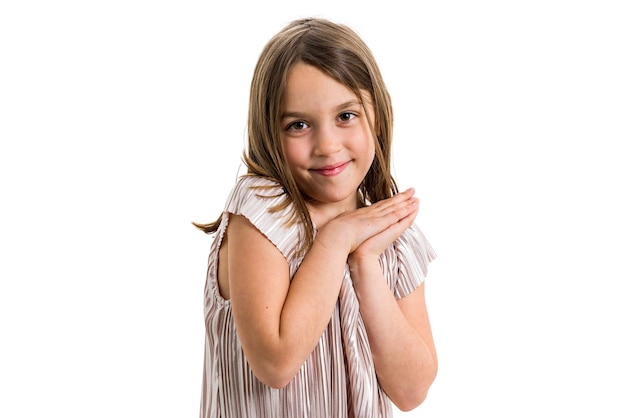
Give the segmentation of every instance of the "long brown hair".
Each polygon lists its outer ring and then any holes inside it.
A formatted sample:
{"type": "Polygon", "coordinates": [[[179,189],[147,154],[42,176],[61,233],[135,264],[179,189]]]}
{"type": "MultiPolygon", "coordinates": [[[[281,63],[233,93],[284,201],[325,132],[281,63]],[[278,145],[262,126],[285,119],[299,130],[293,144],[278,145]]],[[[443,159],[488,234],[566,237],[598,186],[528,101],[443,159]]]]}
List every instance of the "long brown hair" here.
{"type": "MultiPolygon", "coordinates": [[[[265,46],[255,68],[251,85],[248,118],[248,145],[243,157],[247,170],[247,175],[265,176],[279,183],[289,198],[273,210],[281,210],[293,203],[293,210],[288,223],[300,221],[304,226],[304,250],[309,249],[314,237],[313,225],[303,196],[286,164],[280,138],[280,121],[287,74],[294,64],[301,62],[315,67],[346,86],[363,102],[362,90],[368,93],[373,103],[374,115],[368,117],[372,130],[375,135],[375,158],[358,191],[361,201],[374,203],[392,196],[398,191],[390,169],[393,116],[391,100],[377,64],[370,50],[357,33],[347,26],[318,18],[306,18],[293,21],[276,34],[265,46]]],[[[217,221],[207,224],[193,224],[205,232],[210,233],[217,231],[221,221],[221,216],[217,221]]]]}

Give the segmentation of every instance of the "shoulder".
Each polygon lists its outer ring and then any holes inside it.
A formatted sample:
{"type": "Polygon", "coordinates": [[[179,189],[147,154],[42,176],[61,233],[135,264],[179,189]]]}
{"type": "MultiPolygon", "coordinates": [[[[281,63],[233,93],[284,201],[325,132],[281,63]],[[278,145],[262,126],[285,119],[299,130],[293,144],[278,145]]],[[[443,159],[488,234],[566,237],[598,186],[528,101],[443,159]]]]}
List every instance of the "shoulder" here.
{"type": "Polygon", "coordinates": [[[288,261],[294,256],[302,237],[301,226],[299,222],[293,222],[293,206],[287,194],[279,183],[268,178],[247,175],[240,178],[233,188],[225,206],[225,229],[228,223],[228,214],[242,215],[257,229],[271,241],[281,252],[288,261]]]}
{"type": "Polygon", "coordinates": [[[399,299],[409,294],[424,282],[428,273],[429,263],[434,260],[437,256],[434,250],[422,231],[417,225],[413,224],[411,227],[404,231],[400,237],[388,248],[385,255],[396,276],[393,285],[395,296],[399,299]]]}
{"type": "Polygon", "coordinates": [[[394,249],[402,258],[413,257],[417,257],[420,263],[427,267],[428,263],[436,258],[436,253],[420,228],[415,224],[414,224],[403,232],[401,236],[394,242],[394,249]]]}
{"type": "Polygon", "coordinates": [[[284,191],[281,185],[276,181],[269,178],[253,175],[244,175],[239,177],[231,192],[231,196],[235,196],[244,195],[249,196],[254,195],[258,195],[266,197],[273,197],[284,194],[284,191]]]}
{"type": "Polygon", "coordinates": [[[239,178],[231,191],[226,203],[224,210],[231,213],[239,214],[243,211],[258,210],[263,210],[284,202],[287,197],[281,185],[277,182],[268,178],[257,176],[245,175],[239,178]]]}

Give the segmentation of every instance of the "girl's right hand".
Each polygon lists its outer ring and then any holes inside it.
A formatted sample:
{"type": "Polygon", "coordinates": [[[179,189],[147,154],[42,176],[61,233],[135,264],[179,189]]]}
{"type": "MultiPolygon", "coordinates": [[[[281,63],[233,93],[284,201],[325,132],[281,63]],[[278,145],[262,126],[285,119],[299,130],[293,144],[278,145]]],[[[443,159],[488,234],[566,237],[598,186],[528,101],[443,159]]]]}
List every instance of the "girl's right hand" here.
{"type": "Polygon", "coordinates": [[[339,246],[350,254],[356,250],[363,242],[398,224],[407,218],[414,217],[418,209],[418,199],[414,196],[415,190],[411,188],[392,197],[378,202],[372,205],[343,213],[330,221],[319,231],[317,239],[324,245],[328,247],[339,246]]]}

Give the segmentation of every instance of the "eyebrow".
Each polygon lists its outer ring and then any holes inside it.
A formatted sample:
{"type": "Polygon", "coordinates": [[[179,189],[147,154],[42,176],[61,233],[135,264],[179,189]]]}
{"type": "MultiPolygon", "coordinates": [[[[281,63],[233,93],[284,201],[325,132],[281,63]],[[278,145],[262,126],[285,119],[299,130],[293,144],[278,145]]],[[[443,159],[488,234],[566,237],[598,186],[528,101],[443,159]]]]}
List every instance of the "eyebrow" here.
{"type": "MultiPolygon", "coordinates": [[[[339,110],[354,106],[362,107],[363,106],[361,102],[357,100],[351,100],[344,103],[338,105],[334,107],[333,111],[339,111],[339,110]]],[[[307,115],[303,114],[305,113],[294,111],[282,112],[280,119],[291,118],[300,118],[307,115]]]]}

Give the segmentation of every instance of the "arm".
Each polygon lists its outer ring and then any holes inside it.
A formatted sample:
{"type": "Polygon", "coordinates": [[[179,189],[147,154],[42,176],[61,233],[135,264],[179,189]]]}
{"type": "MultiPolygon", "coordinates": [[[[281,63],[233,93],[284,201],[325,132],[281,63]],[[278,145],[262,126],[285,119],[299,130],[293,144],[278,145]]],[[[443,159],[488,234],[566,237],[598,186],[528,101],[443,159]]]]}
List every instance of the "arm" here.
{"type": "Polygon", "coordinates": [[[370,207],[348,212],[328,222],[319,232],[296,274],[290,282],[287,261],[273,244],[243,216],[231,215],[227,230],[228,262],[228,277],[233,314],[238,333],[244,352],[253,371],[260,380],[273,387],[283,387],[293,378],[315,347],[331,316],[336,303],[348,255],[366,239],[381,232],[416,210],[411,193],[399,194],[392,199],[370,207]]]}
{"type": "MultiPolygon", "coordinates": [[[[437,358],[424,297],[424,283],[408,296],[396,301],[380,272],[380,278],[376,271],[377,266],[371,266],[372,278],[371,283],[355,286],[360,305],[360,311],[364,321],[371,347],[378,380],[389,397],[400,410],[407,411],[413,409],[423,402],[437,372],[437,358]]],[[[369,280],[362,276],[361,280],[369,280]]]]}
{"type": "Polygon", "coordinates": [[[438,366],[435,348],[425,301],[424,284],[402,299],[396,300],[385,280],[379,262],[379,254],[412,223],[414,216],[367,241],[350,255],[349,262],[353,282],[360,306],[360,310],[368,335],[378,379],[383,389],[398,408],[405,411],[413,409],[423,402],[436,375],[438,366]]]}
{"type": "Polygon", "coordinates": [[[229,256],[228,265],[231,302],[238,334],[245,354],[254,373],[264,383],[277,388],[285,386],[294,376],[315,347],[332,314],[342,280],[347,254],[343,251],[322,245],[316,240],[290,284],[287,260],[270,241],[244,217],[231,215],[227,231],[229,256]]]}

